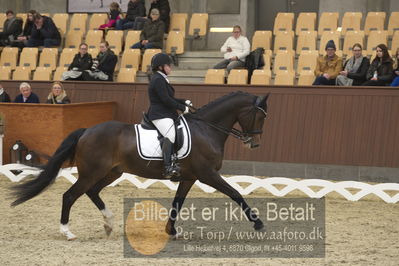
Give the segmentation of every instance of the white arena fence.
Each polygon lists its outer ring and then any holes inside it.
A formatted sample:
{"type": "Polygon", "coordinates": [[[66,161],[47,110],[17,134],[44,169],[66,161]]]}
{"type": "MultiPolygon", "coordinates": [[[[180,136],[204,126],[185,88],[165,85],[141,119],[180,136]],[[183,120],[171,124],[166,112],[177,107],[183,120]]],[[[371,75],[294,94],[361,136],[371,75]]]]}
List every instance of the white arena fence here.
{"type": "MultiPolygon", "coordinates": [[[[280,177],[273,177],[261,178],[250,176],[239,175],[239,176],[224,177],[227,182],[243,195],[247,195],[257,189],[262,188],[269,192],[275,196],[282,197],[295,190],[300,190],[311,198],[321,198],[332,192],[338,193],[348,200],[353,201],[357,201],[371,193],[388,203],[397,203],[399,200],[399,184],[393,183],[370,184],[361,182],[353,181],[332,182],[327,180],[315,179],[293,180],[295,179],[280,177]],[[241,183],[248,183],[249,185],[242,187],[241,183]],[[390,191],[393,196],[390,196],[386,191],[390,191]],[[275,187],[286,186],[281,189],[275,187]],[[353,194],[350,190],[356,190],[353,194]],[[317,188],[316,191],[311,188],[317,188]]],[[[30,175],[37,175],[41,170],[20,164],[8,164],[0,166],[0,174],[4,175],[14,182],[18,182],[30,175]],[[10,170],[18,170],[23,172],[16,175],[10,170]]],[[[178,184],[167,180],[159,180],[147,179],[144,181],[139,180],[135,175],[124,173],[121,177],[108,186],[113,187],[125,180],[130,182],[138,188],[145,189],[156,183],[161,183],[171,190],[177,190],[178,184]]],[[[63,177],[72,183],[76,182],[77,178],[74,175],[78,174],[76,166],[71,168],[64,168],[60,170],[57,178],[63,177]]],[[[198,181],[194,184],[207,193],[212,193],[216,191],[215,189],[198,181]]]]}

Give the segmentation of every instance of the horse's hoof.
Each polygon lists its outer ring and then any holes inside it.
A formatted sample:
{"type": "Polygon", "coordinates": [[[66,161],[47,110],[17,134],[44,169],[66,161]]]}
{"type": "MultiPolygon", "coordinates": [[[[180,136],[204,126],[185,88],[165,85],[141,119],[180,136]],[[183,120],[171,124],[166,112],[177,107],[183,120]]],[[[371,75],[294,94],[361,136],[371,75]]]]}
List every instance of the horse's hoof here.
{"type": "Polygon", "coordinates": [[[105,224],[104,225],[104,229],[106,233],[106,234],[108,237],[111,233],[113,229],[109,225],[105,224]]]}
{"type": "Polygon", "coordinates": [[[254,229],[257,231],[263,231],[265,230],[264,225],[262,221],[258,219],[258,220],[255,221],[254,229]]]}
{"type": "Polygon", "coordinates": [[[69,241],[73,241],[77,239],[77,237],[75,236],[69,236],[71,237],[67,237],[68,242],[69,241]]]}

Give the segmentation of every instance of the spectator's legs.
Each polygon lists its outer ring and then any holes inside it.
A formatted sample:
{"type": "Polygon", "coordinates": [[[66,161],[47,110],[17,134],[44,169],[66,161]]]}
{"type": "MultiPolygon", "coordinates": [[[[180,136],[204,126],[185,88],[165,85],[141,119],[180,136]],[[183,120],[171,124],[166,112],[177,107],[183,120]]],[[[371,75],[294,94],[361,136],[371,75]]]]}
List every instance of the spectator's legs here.
{"type": "Polygon", "coordinates": [[[26,45],[28,47],[35,47],[42,46],[44,42],[42,41],[44,40],[35,39],[31,39],[33,38],[29,39],[26,45]]]}
{"type": "Polygon", "coordinates": [[[227,71],[229,74],[231,70],[235,68],[244,67],[245,65],[245,63],[239,60],[235,60],[237,61],[230,61],[230,62],[227,66],[227,71]]]}
{"type": "Polygon", "coordinates": [[[132,47],[131,45],[131,49],[141,49],[142,47],[142,46],[141,42],[139,42],[135,43],[132,47]]]}
{"type": "Polygon", "coordinates": [[[121,19],[116,21],[116,25],[115,26],[116,30],[122,30],[122,26],[124,25],[125,21],[127,21],[127,19],[121,19]]]}
{"type": "Polygon", "coordinates": [[[126,22],[122,25],[122,30],[130,29],[134,29],[135,25],[135,22],[131,21],[126,20],[128,21],[126,22]]]}
{"type": "Polygon", "coordinates": [[[155,48],[153,44],[154,43],[147,43],[146,46],[145,44],[143,48],[146,49],[151,49],[155,48]]]}
{"type": "Polygon", "coordinates": [[[45,39],[43,43],[43,46],[46,47],[50,47],[59,46],[60,44],[60,40],[54,39],[45,39]]]}
{"type": "Polygon", "coordinates": [[[383,86],[387,85],[382,81],[378,80],[370,80],[366,81],[366,82],[361,85],[363,86],[383,86]]]}
{"type": "Polygon", "coordinates": [[[336,81],[335,79],[327,79],[323,76],[320,76],[316,78],[312,85],[335,85],[336,81]]]}
{"type": "Polygon", "coordinates": [[[399,86],[399,76],[397,76],[393,81],[391,84],[392,87],[396,87],[399,86]]]}
{"type": "Polygon", "coordinates": [[[230,60],[228,59],[224,59],[224,60],[220,62],[213,67],[215,69],[223,69],[227,68],[227,66],[230,62],[230,60]]]}

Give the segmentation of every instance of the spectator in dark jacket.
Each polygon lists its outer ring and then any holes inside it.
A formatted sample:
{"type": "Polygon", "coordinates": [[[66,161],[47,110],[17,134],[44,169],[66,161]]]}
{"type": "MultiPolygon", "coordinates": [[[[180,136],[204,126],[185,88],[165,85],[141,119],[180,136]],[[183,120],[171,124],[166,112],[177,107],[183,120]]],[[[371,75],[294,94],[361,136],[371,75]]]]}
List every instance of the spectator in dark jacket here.
{"type": "Polygon", "coordinates": [[[113,81],[113,76],[116,64],[117,64],[117,57],[111,49],[110,51],[108,42],[104,41],[100,43],[100,51],[96,58],[92,60],[94,61],[92,65],[91,70],[84,71],[82,75],[82,79],[86,81],[113,81]]]}
{"type": "Polygon", "coordinates": [[[340,72],[336,80],[337,85],[344,86],[358,86],[366,81],[366,76],[368,69],[370,65],[369,59],[367,57],[363,57],[362,52],[362,48],[361,44],[357,43],[352,46],[353,57],[349,58],[344,64],[344,70],[340,72]]]}
{"type": "Polygon", "coordinates": [[[57,28],[52,19],[46,16],[41,16],[38,12],[34,16],[34,25],[32,31],[31,37],[28,41],[27,46],[30,47],[44,46],[45,47],[59,46],[61,42],[61,36],[57,28]]]}
{"type": "Polygon", "coordinates": [[[110,5],[110,11],[108,15],[108,20],[106,24],[103,24],[99,26],[99,29],[102,30],[114,27],[116,24],[121,18],[121,10],[119,4],[115,2],[112,2],[110,5]]]}
{"type": "Polygon", "coordinates": [[[1,83],[0,86],[0,102],[11,102],[9,95],[6,93],[1,83]]]}
{"type": "Polygon", "coordinates": [[[384,86],[388,85],[392,82],[393,76],[393,62],[390,56],[386,44],[379,44],[376,49],[376,57],[372,62],[368,70],[366,78],[368,80],[361,85],[365,86],[384,86]]]}
{"type": "Polygon", "coordinates": [[[143,29],[140,36],[140,41],[134,44],[131,48],[134,49],[139,49],[143,48],[146,49],[157,48],[162,49],[163,45],[163,38],[165,25],[163,21],[160,20],[160,14],[158,9],[151,9],[151,19],[146,21],[143,29]]]}
{"type": "Polygon", "coordinates": [[[392,87],[398,87],[399,85],[399,48],[397,48],[394,59],[395,60],[394,71],[394,78],[392,83],[391,84],[392,87]]]}
{"type": "Polygon", "coordinates": [[[20,35],[22,31],[22,26],[23,22],[21,18],[17,17],[15,17],[14,13],[12,10],[8,10],[6,13],[7,18],[4,23],[2,32],[0,32],[0,46],[4,46],[11,45],[14,39],[16,39],[18,35],[20,35]]]}
{"type": "Polygon", "coordinates": [[[16,40],[15,39],[12,45],[13,46],[18,47],[22,47],[21,48],[26,46],[29,39],[31,35],[33,29],[34,23],[34,16],[37,12],[34,10],[29,10],[27,14],[27,20],[23,29],[22,35],[18,36],[16,40]]]}
{"type": "Polygon", "coordinates": [[[33,93],[31,87],[29,83],[24,82],[22,83],[21,83],[19,88],[21,93],[18,95],[16,97],[14,101],[16,103],[40,103],[39,99],[37,95],[33,93]]]}
{"type": "Polygon", "coordinates": [[[136,18],[140,17],[144,17],[146,15],[146,11],[145,4],[143,0],[130,0],[128,3],[127,13],[126,14],[126,18],[124,19],[118,20],[116,23],[116,30],[134,29],[135,27],[135,22],[136,18]]]}
{"type": "Polygon", "coordinates": [[[83,71],[88,70],[90,70],[92,65],[92,57],[88,52],[88,46],[86,43],[82,43],[79,47],[79,53],[76,54],[72,62],[69,66],[67,71],[62,74],[62,80],[82,80],[82,75],[83,71]]]}
{"type": "Polygon", "coordinates": [[[160,17],[161,21],[163,21],[165,25],[165,29],[164,30],[166,34],[169,30],[170,20],[170,8],[169,1],[167,0],[151,0],[151,4],[149,12],[148,18],[150,18],[152,8],[153,9],[158,9],[160,13],[160,17]]]}

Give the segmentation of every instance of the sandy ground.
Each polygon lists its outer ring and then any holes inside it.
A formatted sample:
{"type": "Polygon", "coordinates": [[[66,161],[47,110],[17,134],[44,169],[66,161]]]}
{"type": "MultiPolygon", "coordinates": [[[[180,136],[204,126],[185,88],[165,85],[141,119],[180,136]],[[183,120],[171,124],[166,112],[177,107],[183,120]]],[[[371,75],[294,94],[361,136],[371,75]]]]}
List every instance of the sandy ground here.
{"type": "MultiPolygon", "coordinates": [[[[147,190],[138,189],[128,183],[122,183],[115,187],[104,189],[101,195],[105,202],[115,215],[115,228],[110,237],[106,237],[103,228],[103,221],[100,213],[86,196],[81,197],[72,208],[70,225],[72,232],[78,236],[77,240],[68,242],[58,233],[62,194],[69,188],[70,184],[64,179],[57,180],[53,186],[37,197],[15,208],[10,208],[9,188],[12,182],[0,175],[0,229],[0,265],[59,265],[63,264],[76,265],[92,264],[99,265],[255,265],[337,265],[341,264],[356,265],[399,265],[399,204],[388,204],[373,196],[369,196],[357,202],[349,202],[337,194],[330,194],[326,200],[326,257],[307,259],[257,258],[212,259],[207,258],[177,259],[153,259],[123,258],[123,197],[173,197],[174,192],[167,189],[162,185],[156,185],[147,190]]],[[[189,196],[194,197],[223,197],[220,193],[207,194],[194,186],[189,196]]],[[[263,190],[257,191],[246,197],[273,197],[263,190]]],[[[302,195],[298,192],[290,195],[296,197],[302,195]]]]}

